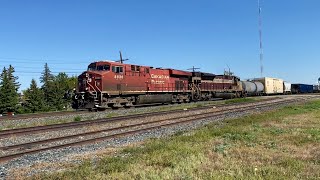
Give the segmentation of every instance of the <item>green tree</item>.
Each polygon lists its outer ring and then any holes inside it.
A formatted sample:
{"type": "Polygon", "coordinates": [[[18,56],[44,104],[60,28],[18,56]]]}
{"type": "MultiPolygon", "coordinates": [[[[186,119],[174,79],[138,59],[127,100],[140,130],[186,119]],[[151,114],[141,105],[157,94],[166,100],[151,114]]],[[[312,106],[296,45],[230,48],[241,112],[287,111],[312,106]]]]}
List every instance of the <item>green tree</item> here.
{"type": "Polygon", "coordinates": [[[54,87],[53,83],[54,77],[51,72],[47,63],[45,63],[44,67],[44,71],[42,72],[42,76],[40,77],[40,81],[42,84],[42,85],[41,89],[43,90],[45,103],[48,108],[51,108],[52,106],[52,99],[53,97],[51,93],[53,92],[52,87],[54,87]]]}
{"type": "Polygon", "coordinates": [[[39,88],[38,87],[36,82],[33,78],[30,85],[30,86],[25,92],[25,97],[27,102],[25,106],[27,109],[34,113],[34,112],[43,111],[45,110],[44,94],[42,90],[39,88]]]}
{"type": "Polygon", "coordinates": [[[9,80],[13,83],[16,89],[17,92],[20,86],[20,85],[18,81],[18,76],[14,76],[14,74],[15,70],[13,66],[9,65],[8,72],[8,76],[9,80]]]}
{"type": "Polygon", "coordinates": [[[67,88],[67,94],[66,92],[65,97],[67,101],[69,104],[70,106],[72,102],[72,96],[74,92],[74,90],[76,87],[78,83],[78,78],[76,76],[72,76],[68,78],[67,84],[68,86],[67,85],[68,90],[67,88]]]}
{"type": "Polygon", "coordinates": [[[17,90],[15,84],[15,80],[11,79],[10,76],[11,74],[13,77],[13,73],[12,71],[10,72],[4,67],[0,77],[1,78],[0,89],[0,95],[1,93],[0,100],[0,112],[2,113],[6,111],[14,111],[19,101],[19,95],[17,92],[17,90]]]}
{"type": "Polygon", "coordinates": [[[50,89],[52,90],[51,95],[53,96],[53,100],[52,101],[53,105],[56,110],[61,110],[71,104],[71,97],[66,97],[65,95],[69,93],[75,86],[75,81],[73,77],[69,78],[67,74],[65,73],[60,73],[54,78],[53,87],[50,89]]]}
{"type": "Polygon", "coordinates": [[[5,103],[5,98],[4,100],[5,95],[2,93],[4,93],[2,88],[3,86],[3,84],[7,76],[7,71],[5,67],[4,68],[1,74],[0,75],[0,114],[2,114],[5,110],[6,107],[4,103],[5,103]]]}
{"type": "Polygon", "coordinates": [[[61,110],[67,107],[71,104],[71,96],[66,96],[69,92],[73,92],[72,91],[75,86],[76,88],[77,78],[73,76],[69,78],[67,74],[62,72],[55,76],[53,75],[52,74],[49,68],[47,62],[44,67],[44,70],[40,79],[41,83],[43,84],[41,88],[43,91],[44,95],[44,99],[48,108],[52,110],[61,110]]]}
{"type": "Polygon", "coordinates": [[[62,110],[66,104],[66,102],[63,97],[64,97],[64,91],[59,82],[55,80],[54,82],[50,83],[50,100],[51,108],[54,110],[62,110]]]}
{"type": "Polygon", "coordinates": [[[68,89],[70,90],[74,90],[72,89],[76,88],[78,81],[78,80],[77,76],[72,76],[68,78],[68,80],[67,85],[68,83],[68,89]]]}

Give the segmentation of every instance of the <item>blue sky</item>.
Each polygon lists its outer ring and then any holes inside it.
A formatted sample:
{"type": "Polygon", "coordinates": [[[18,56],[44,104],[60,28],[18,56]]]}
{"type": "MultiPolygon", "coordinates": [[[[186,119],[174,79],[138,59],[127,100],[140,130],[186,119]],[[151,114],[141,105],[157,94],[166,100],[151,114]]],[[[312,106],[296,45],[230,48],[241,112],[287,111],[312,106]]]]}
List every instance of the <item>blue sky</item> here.
{"type": "MultiPolygon", "coordinates": [[[[46,61],[53,72],[66,72],[70,74],[80,74],[91,61],[103,59],[119,59],[118,50],[122,51],[125,58],[129,58],[131,63],[161,67],[167,67],[185,70],[193,66],[199,67],[203,71],[220,74],[228,67],[243,79],[260,76],[258,21],[257,0],[163,0],[159,1],[137,0],[70,0],[66,1],[32,0],[25,1],[9,0],[0,0],[0,68],[12,64],[16,69],[22,89],[26,89],[33,77],[38,81],[46,61]]],[[[262,0],[264,63],[264,76],[278,77],[294,83],[315,83],[320,75],[319,45],[320,39],[320,0],[300,0],[262,0]]]]}

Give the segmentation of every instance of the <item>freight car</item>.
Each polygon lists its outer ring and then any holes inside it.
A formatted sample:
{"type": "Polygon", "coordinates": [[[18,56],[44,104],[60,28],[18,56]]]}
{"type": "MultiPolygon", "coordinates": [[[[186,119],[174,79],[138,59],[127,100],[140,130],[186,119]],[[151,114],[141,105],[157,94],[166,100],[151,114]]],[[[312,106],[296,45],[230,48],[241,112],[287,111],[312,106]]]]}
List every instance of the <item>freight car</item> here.
{"type": "Polygon", "coordinates": [[[241,81],[242,83],[242,87],[245,95],[246,94],[248,96],[256,96],[263,95],[264,91],[264,86],[261,82],[257,81],[241,81]]]}
{"type": "Polygon", "coordinates": [[[303,84],[292,84],[292,88],[291,86],[292,92],[293,94],[308,93],[313,93],[313,85],[303,84]]]}
{"type": "Polygon", "coordinates": [[[283,94],[284,92],[284,84],[282,79],[272,78],[268,77],[265,77],[261,78],[257,78],[252,81],[257,81],[262,83],[264,86],[264,94],[266,95],[279,94],[283,94]]]}
{"type": "Polygon", "coordinates": [[[143,66],[111,61],[100,61],[91,63],[88,67],[87,71],[83,72],[78,78],[78,84],[77,89],[73,98],[73,108],[78,109],[89,109],[94,110],[99,109],[103,109],[107,107],[129,107],[138,104],[163,103],[178,103],[203,100],[208,100],[214,97],[219,97],[230,98],[243,96],[242,88],[239,77],[228,75],[218,75],[202,72],[191,72],[173,69],[154,68],[149,66],[143,66]]]}
{"type": "Polygon", "coordinates": [[[284,82],[283,85],[283,90],[284,94],[291,94],[292,93],[291,88],[292,84],[288,82],[284,82]]]}
{"type": "Polygon", "coordinates": [[[320,91],[320,86],[318,85],[313,85],[313,92],[315,93],[319,93],[320,91]]]}
{"type": "MultiPolygon", "coordinates": [[[[283,81],[283,80],[275,78],[265,77],[261,78],[258,78],[246,81],[242,81],[242,84],[244,93],[250,96],[269,95],[279,94],[283,94],[285,91],[285,89],[289,89],[283,81]]],[[[291,86],[290,89],[291,91],[291,86]]]]}

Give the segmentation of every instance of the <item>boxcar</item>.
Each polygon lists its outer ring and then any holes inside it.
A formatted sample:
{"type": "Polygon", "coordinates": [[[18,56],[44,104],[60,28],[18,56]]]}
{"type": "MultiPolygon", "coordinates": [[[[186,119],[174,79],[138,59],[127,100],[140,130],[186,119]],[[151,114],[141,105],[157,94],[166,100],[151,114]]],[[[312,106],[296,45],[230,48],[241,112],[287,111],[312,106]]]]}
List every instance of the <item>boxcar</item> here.
{"type": "Polygon", "coordinates": [[[296,94],[303,93],[312,93],[313,91],[313,85],[303,84],[292,84],[291,89],[292,89],[292,93],[296,94]]]}

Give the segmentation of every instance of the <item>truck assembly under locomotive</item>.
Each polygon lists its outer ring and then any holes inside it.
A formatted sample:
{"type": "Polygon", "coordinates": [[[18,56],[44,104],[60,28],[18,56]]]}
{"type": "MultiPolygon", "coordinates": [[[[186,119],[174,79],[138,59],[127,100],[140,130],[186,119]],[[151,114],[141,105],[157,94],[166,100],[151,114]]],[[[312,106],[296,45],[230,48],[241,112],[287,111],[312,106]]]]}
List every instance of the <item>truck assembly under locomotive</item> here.
{"type": "Polygon", "coordinates": [[[87,71],[83,72],[78,78],[78,85],[73,100],[73,108],[78,109],[87,109],[91,110],[102,109],[109,107],[129,107],[138,104],[163,103],[178,103],[194,101],[207,100],[215,97],[226,98],[233,98],[243,96],[242,85],[238,77],[231,75],[217,75],[209,73],[199,72],[191,72],[173,69],[154,68],[149,66],[144,66],[128,64],[122,62],[106,61],[92,62],[88,67],[87,71]]]}

